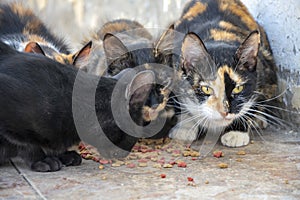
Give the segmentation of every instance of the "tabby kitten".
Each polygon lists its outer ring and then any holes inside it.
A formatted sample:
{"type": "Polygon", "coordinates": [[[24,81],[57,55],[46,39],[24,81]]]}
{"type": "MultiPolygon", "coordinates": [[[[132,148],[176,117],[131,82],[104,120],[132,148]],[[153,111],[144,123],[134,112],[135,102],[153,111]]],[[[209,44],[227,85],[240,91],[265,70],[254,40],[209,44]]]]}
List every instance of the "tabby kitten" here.
{"type": "Polygon", "coordinates": [[[53,59],[61,63],[72,64],[78,67],[82,67],[86,64],[91,48],[92,43],[88,42],[82,49],[77,52],[73,54],[70,53],[67,46],[62,39],[58,38],[52,34],[38,17],[29,9],[24,8],[23,4],[15,3],[10,4],[4,4],[0,5],[0,40],[11,46],[19,51],[41,54],[53,59]]]}
{"type": "MultiPolygon", "coordinates": [[[[140,72],[122,82],[116,80],[112,78],[103,77],[98,81],[99,77],[87,74],[71,66],[61,64],[43,56],[18,52],[0,41],[0,159],[0,163],[4,162],[13,157],[19,156],[26,161],[32,170],[44,172],[61,170],[62,165],[80,165],[81,157],[74,151],[66,151],[71,146],[80,142],[79,133],[85,133],[81,135],[82,139],[92,144],[101,144],[99,151],[104,157],[112,158],[125,157],[139,138],[137,134],[133,131],[126,133],[119,128],[112,113],[111,105],[114,88],[118,81],[119,86],[115,100],[128,103],[126,108],[136,125],[142,125],[142,118],[143,106],[153,85],[154,79],[154,73],[148,70],[140,72]],[[86,93],[92,92],[94,98],[87,98],[86,93]],[[90,120],[91,116],[96,116],[95,121],[90,120]],[[100,124],[104,134],[97,128],[100,124]],[[74,95],[75,91],[79,91],[79,95],[74,95]],[[147,83],[142,86],[141,83],[147,83]]],[[[123,123],[128,124],[125,117],[123,123]]]]}
{"type": "Polygon", "coordinates": [[[190,83],[191,87],[186,90],[182,89],[178,92],[178,96],[183,112],[187,112],[187,114],[182,114],[181,118],[182,122],[171,133],[172,137],[187,140],[195,140],[202,132],[222,132],[221,141],[223,145],[231,147],[237,147],[246,145],[250,142],[249,132],[251,127],[257,128],[259,124],[255,119],[266,122],[268,117],[272,117],[263,108],[269,108],[263,103],[276,96],[277,82],[276,68],[267,37],[261,26],[257,24],[244,5],[238,0],[217,0],[213,1],[205,0],[193,0],[187,3],[179,20],[175,22],[174,27],[175,32],[183,33],[182,43],[179,48],[180,55],[173,55],[173,67],[179,66],[178,70],[182,73],[182,77],[190,83]]]}

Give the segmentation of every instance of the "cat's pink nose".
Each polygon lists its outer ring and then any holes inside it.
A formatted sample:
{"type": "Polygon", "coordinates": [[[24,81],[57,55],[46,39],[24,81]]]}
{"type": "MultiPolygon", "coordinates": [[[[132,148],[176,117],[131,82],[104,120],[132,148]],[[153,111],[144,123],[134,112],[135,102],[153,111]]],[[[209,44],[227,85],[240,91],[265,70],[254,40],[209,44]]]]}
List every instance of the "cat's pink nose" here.
{"type": "Polygon", "coordinates": [[[228,112],[220,112],[221,115],[224,119],[228,114],[228,112]]]}

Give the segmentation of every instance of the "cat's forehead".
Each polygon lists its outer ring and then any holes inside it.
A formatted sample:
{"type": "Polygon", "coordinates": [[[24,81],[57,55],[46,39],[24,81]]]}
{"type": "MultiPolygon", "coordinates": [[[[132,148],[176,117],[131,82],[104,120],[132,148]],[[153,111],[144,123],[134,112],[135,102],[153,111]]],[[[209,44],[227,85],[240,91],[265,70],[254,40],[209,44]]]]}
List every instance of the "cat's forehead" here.
{"type": "Polygon", "coordinates": [[[224,65],[219,67],[216,73],[217,73],[216,79],[208,81],[204,80],[202,80],[200,81],[200,85],[208,84],[209,85],[219,85],[225,83],[225,77],[227,76],[234,82],[239,85],[240,85],[244,84],[245,80],[243,78],[234,68],[228,66],[228,65],[224,65]]]}

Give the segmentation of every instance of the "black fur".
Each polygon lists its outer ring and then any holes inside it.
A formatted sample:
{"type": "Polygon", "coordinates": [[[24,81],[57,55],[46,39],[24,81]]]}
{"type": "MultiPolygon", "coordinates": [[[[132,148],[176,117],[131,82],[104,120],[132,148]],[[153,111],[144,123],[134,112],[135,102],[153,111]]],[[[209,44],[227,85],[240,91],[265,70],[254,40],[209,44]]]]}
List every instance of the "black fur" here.
{"type": "MultiPolygon", "coordinates": [[[[155,43],[151,40],[152,36],[142,25],[137,22],[125,19],[120,19],[106,23],[98,33],[103,40],[104,51],[105,51],[107,62],[107,75],[114,76],[118,74],[124,69],[133,68],[149,63],[156,63],[165,65],[169,65],[169,59],[165,58],[163,54],[155,55],[155,43]],[[121,23],[123,25],[124,29],[117,30],[121,23]],[[110,32],[104,32],[110,26],[112,27],[110,32]]],[[[151,91],[145,105],[154,108],[162,103],[163,97],[160,90],[165,86],[158,84],[151,91]]],[[[150,138],[160,138],[167,137],[170,130],[177,122],[177,118],[176,115],[166,118],[166,123],[162,130],[150,138]]],[[[173,104],[176,104],[171,97],[165,109],[166,111],[174,110],[173,104]]],[[[159,113],[159,116],[157,120],[161,120],[161,116],[165,111],[159,113]]],[[[144,125],[147,125],[149,122],[145,120],[144,125]]],[[[169,96],[175,96],[172,92],[169,96]]],[[[153,70],[161,71],[161,69],[154,69],[153,70]]],[[[160,76],[159,74],[155,77],[158,78],[160,76]]],[[[169,78],[173,75],[170,73],[169,78]]]]}
{"type": "MultiPolygon", "coordinates": [[[[74,122],[72,104],[77,99],[72,99],[72,94],[75,80],[78,70],[70,66],[60,64],[46,57],[33,54],[28,54],[15,51],[0,41],[0,150],[0,162],[3,162],[10,158],[18,155],[25,159],[31,167],[32,170],[39,171],[55,171],[60,169],[63,165],[77,165],[81,163],[81,158],[77,153],[68,151],[66,149],[80,141],[74,122]]],[[[129,135],[120,130],[113,118],[111,108],[111,95],[117,80],[103,77],[97,85],[95,98],[96,102],[96,114],[100,124],[107,138],[111,141],[103,151],[113,151],[108,155],[115,156],[115,151],[114,144],[129,153],[138,138],[129,135]]],[[[135,114],[134,122],[141,126],[141,108],[145,101],[147,96],[145,95],[151,88],[146,86],[142,94],[142,98],[136,99],[130,105],[129,112],[135,114]]],[[[90,90],[90,85],[86,83],[97,77],[81,72],[83,86],[85,90],[90,90]]],[[[87,104],[83,98],[80,103],[82,110],[92,109],[87,104]]],[[[120,91],[120,96],[125,96],[124,91],[120,91]]],[[[87,124],[90,122],[84,121],[85,115],[81,119],[87,124]]],[[[93,129],[93,127],[88,126],[87,128],[93,129]]],[[[116,155],[117,157],[127,155],[116,155]]]]}

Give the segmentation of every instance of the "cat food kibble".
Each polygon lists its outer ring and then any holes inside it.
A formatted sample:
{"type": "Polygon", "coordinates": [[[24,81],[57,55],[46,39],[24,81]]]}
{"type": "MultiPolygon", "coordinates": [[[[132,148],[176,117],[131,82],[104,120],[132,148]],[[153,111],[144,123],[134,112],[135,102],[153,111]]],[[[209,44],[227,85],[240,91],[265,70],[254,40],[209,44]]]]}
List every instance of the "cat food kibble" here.
{"type": "Polygon", "coordinates": [[[221,151],[214,151],[213,154],[214,157],[219,158],[224,156],[223,152],[221,151]]]}
{"type": "Polygon", "coordinates": [[[228,168],[228,164],[224,163],[219,163],[218,166],[220,168],[225,169],[223,168],[228,168]]]}

